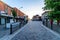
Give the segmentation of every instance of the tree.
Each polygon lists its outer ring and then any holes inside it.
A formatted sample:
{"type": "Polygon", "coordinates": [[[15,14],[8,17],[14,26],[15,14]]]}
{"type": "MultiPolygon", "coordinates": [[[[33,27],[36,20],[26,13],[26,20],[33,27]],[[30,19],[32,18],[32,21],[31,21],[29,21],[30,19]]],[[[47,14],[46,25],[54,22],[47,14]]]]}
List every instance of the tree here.
{"type": "Polygon", "coordinates": [[[17,15],[16,11],[13,9],[12,12],[13,16],[16,17],[17,15]]]}
{"type": "MultiPolygon", "coordinates": [[[[45,0],[45,5],[47,5],[43,8],[46,10],[51,10],[49,14],[48,15],[50,19],[54,19],[57,20],[57,23],[60,19],[60,0],[45,0]]],[[[59,23],[58,22],[58,24],[59,24],[59,23]]]]}
{"type": "Polygon", "coordinates": [[[14,17],[13,19],[15,23],[15,18],[17,15],[17,13],[16,12],[13,8],[12,13],[14,17]]]}
{"type": "Polygon", "coordinates": [[[53,20],[57,20],[57,24],[59,25],[60,15],[60,0],[45,0],[45,5],[44,10],[50,10],[52,11],[48,12],[48,16],[51,21],[50,20],[51,26],[51,30],[53,26],[52,27],[53,23],[53,20]]]}

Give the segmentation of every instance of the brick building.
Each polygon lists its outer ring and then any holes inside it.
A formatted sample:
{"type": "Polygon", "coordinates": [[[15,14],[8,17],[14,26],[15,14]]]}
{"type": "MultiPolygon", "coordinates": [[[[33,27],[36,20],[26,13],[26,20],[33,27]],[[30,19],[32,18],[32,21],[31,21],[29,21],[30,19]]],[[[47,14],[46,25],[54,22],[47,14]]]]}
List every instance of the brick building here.
{"type": "Polygon", "coordinates": [[[10,18],[9,20],[8,17],[12,17],[12,12],[11,12],[13,8],[1,1],[0,2],[0,24],[7,24],[5,23],[10,22],[10,18]]]}
{"type": "Polygon", "coordinates": [[[12,9],[14,9],[16,12],[18,17],[19,16],[24,16],[25,14],[21,11],[15,7],[16,8],[13,8],[8,5],[1,1],[0,2],[0,11],[1,13],[5,13],[9,15],[12,15],[12,9]]]}
{"type": "Polygon", "coordinates": [[[8,15],[12,15],[12,12],[11,11],[13,8],[1,1],[0,2],[0,12],[3,13],[7,14],[8,15]]]}
{"type": "Polygon", "coordinates": [[[5,17],[0,17],[0,24],[5,24],[6,19],[5,16],[5,15],[8,16],[14,16],[12,14],[12,10],[14,9],[16,12],[18,17],[19,16],[24,16],[25,14],[15,7],[15,8],[12,8],[12,7],[1,1],[0,2],[0,15],[3,14],[4,16],[5,17]]]}
{"type": "Polygon", "coordinates": [[[25,14],[21,11],[15,7],[14,9],[16,12],[18,17],[19,16],[24,16],[25,14]]]}

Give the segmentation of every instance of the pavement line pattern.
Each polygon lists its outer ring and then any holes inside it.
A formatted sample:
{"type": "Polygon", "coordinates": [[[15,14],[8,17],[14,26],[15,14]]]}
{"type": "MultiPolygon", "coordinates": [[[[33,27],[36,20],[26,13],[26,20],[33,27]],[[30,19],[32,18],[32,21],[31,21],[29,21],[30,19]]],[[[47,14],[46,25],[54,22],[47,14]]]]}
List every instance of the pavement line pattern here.
{"type": "Polygon", "coordinates": [[[43,23],[39,21],[31,21],[26,25],[24,26],[25,28],[15,35],[11,40],[60,40],[60,35],[55,32],[54,32],[41,24],[43,23]]]}
{"type": "Polygon", "coordinates": [[[0,40],[10,40],[17,34],[26,27],[22,27],[22,28],[13,33],[14,34],[8,35],[3,36],[5,37],[0,38],[0,40]]]}
{"type": "Polygon", "coordinates": [[[46,27],[41,23],[41,27],[42,26],[46,29],[48,30],[55,35],[59,37],[60,37],[60,34],[59,34],[56,32],[46,27]]]}

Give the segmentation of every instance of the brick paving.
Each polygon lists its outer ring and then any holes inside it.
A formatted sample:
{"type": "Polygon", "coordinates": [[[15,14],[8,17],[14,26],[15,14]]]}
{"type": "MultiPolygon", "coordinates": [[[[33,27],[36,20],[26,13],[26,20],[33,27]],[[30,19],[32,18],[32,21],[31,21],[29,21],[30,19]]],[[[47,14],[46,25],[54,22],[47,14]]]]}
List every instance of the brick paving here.
{"type": "Polygon", "coordinates": [[[60,35],[58,33],[54,32],[51,30],[42,25],[42,23],[38,21],[31,21],[23,27],[26,27],[24,28],[11,39],[12,40],[60,40],[60,35]]]}
{"type": "MultiPolygon", "coordinates": [[[[58,26],[57,23],[53,23],[53,28],[52,26],[53,30],[54,31],[60,34],[60,23],[58,26]]],[[[48,22],[47,27],[51,29],[51,25],[49,21],[48,22]]],[[[46,26],[46,23],[45,24],[46,26]]]]}
{"type": "Polygon", "coordinates": [[[9,34],[9,29],[7,29],[6,30],[5,25],[0,25],[0,38],[2,38],[4,36],[9,34]]]}

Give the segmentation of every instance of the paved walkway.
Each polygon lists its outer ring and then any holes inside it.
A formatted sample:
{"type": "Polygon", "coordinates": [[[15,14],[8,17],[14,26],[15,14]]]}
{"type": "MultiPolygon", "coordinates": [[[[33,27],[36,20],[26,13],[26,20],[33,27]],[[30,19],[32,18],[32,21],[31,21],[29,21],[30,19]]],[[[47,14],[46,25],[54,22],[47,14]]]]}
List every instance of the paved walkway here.
{"type": "MultiPolygon", "coordinates": [[[[53,23],[53,27],[52,27],[54,31],[60,34],[60,24],[58,25],[55,23],[53,23]]],[[[48,22],[47,27],[51,29],[51,25],[49,21],[48,22]]],[[[46,23],[45,24],[46,26],[46,23]]]]}
{"type": "Polygon", "coordinates": [[[60,40],[60,35],[54,32],[42,25],[42,23],[38,21],[34,21],[32,22],[33,21],[29,22],[26,26],[25,24],[25,28],[23,29],[10,40],[60,40]]]}
{"type": "Polygon", "coordinates": [[[0,38],[2,38],[4,36],[9,34],[9,29],[7,29],[6,30],[5,25],[0,25],[0,38]]]}

